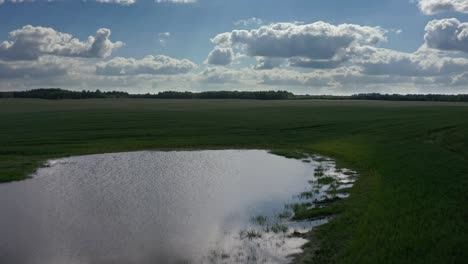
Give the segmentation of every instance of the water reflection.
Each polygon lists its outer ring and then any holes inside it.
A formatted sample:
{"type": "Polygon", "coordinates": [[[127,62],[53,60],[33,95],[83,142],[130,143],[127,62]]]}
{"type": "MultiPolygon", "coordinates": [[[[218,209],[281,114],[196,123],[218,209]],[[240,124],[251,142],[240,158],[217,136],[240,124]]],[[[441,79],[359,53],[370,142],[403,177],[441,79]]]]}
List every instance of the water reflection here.
{"type": "MultiPolygon", "coordinates": [[[[283,211],[285,204],[294,202],[294,195],[309,190],[308,182],[313,178],[317,163],[288,159],[273,155],[261,150],[226,150],[221,151],[171,152],[137,152],[74,157],[51,161],[48,167],[39,170],[32,180],[0,185],[0,262],[34,264],[93,263],[230,263],[287,262],[289,254],[300,252],[300,248],[306,241],[301,238],[291,238],[289,233],[302,228],[292,226],[283,232],[265,232],[264,227],[252,223],[252,216],[260,215],[273,219],[283,211]],[[242,236],[242,231],[263,231],[259,237],[242,236]]],[[[304,228],[309,228],[326,220],[304,223],[304,228]]]]}

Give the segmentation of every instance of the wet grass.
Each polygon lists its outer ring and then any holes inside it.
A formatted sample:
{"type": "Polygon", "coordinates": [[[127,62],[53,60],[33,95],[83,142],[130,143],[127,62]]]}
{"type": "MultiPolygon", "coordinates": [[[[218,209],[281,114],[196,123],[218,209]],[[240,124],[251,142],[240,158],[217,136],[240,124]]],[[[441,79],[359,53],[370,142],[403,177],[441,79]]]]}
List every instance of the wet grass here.
{"type": "Polygon", "coordinates": [[[337,181],[332,177],[328,176],[327,177],[323,177],[318,179],[317,182],[320,185],[326,185],[331,184],[337,181]]]}
{"type": "Polygon", "coordinates": [[[319,166],[315,169],[314,176],[318,177],[322,177],[325,176],[324,168],[321,166],[319,166]]]}
{"type": "Polygon", "coordinates": [[[309,210],[313,205],[313,203],[309,202],[304,202],[300,203],[296,203],[285,206],[293,211],[295,219],[298,220],[303,220],[300,218],[296,217],[296,216],[301,214],[304,212],[309,210]]]}
{"type": "Polygon", "coordinates": [[[298,153],[318,153],[335,158],[343,168],[351,168],[359,172],[359,177],[352,189],[348,190],[351,196],[326,208],[340,212],[332,221],[308,235],[314,238],[296,262],[306,263],[464,263],[468,257],[468,207],[468,108],[466,104],[399,102],[337,101],[260,101],[238,100],[102,100],[52,101],[21,99],[1,99],[0,104],[0,182],[24,179],[47,159],[73,155],[153,149],[210,149],[239,148],[279,150],[278,154],[303,159],[298,153]]]}
{"type": "Polygon", "coordinates": [[[263,234],[260,231],[256,230],[255,230],[251,229],[253,230],[241,231],[239,235],[241,240],[245,239],[252,240],[257,238],[261,238],[263,234]]]}
{"type": "Polygon", "coordinates": [[[284,233],[288,232],[289,228],[287,225],[278,224],[278,223],[270,227],[270,230],[275,233],[284,233]]]}
{"type": "Polygon", "coordinates": [[[293,220],[298,220],[296,221],[305,220],[309,220],[320,219],[329,216],[335,215],[341,212],[342,211],[342,207],[334,205],[332,206],[328,206],[316,208],[306,209],[308,210],[301,210],[296,213],[293,218],[293,220]]]}
{"type": "Polygon", "coordinates": [[[309,199],[313,198],[316,194],[314,191],[304,191],[306,192],[302,192],[299,196],[300,199],[309,199]]]}
{"type": "MultiPolygon", "coordinates": [[[[298,150],[291,150],[277,149],[275,150],[271,150],[270,153],[276,155],[282,156],[287,158],[296,159],[303,159],[308,158],[308,156],[305,152],[298,150]]],[[[308,160],[304,160],[302,161],[309,162],[308,160]]]]}
{"type": "Polygon", "coordinates": [[[267,223],[267,219],[268,220],[266,216],[260,215],[255,217],[254,217],[252,222],[261,226],[263,226],[267,223]]]}
{"type": "Polygon", "coordinates": [[[352,187],[350,188],[335,189],[327,191],[327,193],[332,195],[341,194],[349,194],[351,192],[352,188],[352,187]]]}
{"type": "Polygon", "coordinates": [[[329,205],[342,200],[343,199],[338,197],[334,196],[336,197],[330,197],[332,198],[327,197],[323,199],[314,201],[314,204],[319,205],[329,205]]]}

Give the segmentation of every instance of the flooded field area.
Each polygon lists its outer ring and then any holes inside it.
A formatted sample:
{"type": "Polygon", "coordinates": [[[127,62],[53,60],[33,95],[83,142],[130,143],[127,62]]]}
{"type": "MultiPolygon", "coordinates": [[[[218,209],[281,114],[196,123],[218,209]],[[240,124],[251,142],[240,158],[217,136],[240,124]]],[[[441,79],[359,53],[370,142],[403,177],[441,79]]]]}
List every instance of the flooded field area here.
{"type": "Polygon", "coordinates": [[[263,150],[217,150],[213,151],[176,151],[170,152],[150,151],[80,156],[49,161],[46,167],[39,169],[31,180],[0,185],[0,263],[50,264],[153,263],[289,263],[292,254],[301,253],[301,247],[307,242],[300,234],[310,231],[313,227],[327,222],[328,218],[317,218],[306,221],[293,221],[294,216],[305,209],[322,206],[328,202],[348,197],[342,190],[351,187],[357,174],[347,169],[337,169],[332,160],[314,155],[304,159],[289,159],[271,154],[263,150]]]}

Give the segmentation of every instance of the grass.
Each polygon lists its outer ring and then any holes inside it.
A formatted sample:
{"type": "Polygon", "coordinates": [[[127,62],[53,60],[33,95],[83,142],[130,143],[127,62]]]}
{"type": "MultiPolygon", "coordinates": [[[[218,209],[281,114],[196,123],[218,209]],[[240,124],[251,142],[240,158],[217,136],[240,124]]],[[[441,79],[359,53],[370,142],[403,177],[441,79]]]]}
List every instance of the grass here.
{"type": "Polygon", "coordinates": [[[315,169],[314,176],[318,177],[322,177],[325,176],[323,167],[319,166],[315,169]]]}
{"type": "Polygon", "coordinates": [[[253,222],[261,226],[265,225],[267,223],[267,219],[268,220],[266,216],[260,215],[255,217],[252,219],[252,223],[253,222]]]}
{"type": "Polygon", "coordinates": [[[317,182],[320,185],[327,185],[335,182],[336,181],[333,177],[327,176],[328,177],[323,177],[318,179],[317,182]]]}
{"type": "Polygon", "coordinates": [[[289,229],[288,226],[280,224],[277,223],[272,226],[271,226],[270,230],[275,233],[286,233],[288,230],[289,229]]]}
{"type": "Polygon", "coordinates": [[[328,206],[309,209],[303,209],[296,211],[295,212],[295,216],[294,214],[293,220],[311,220],[321,218],[328,216],[331,216],[341,212],[342,210],[342,206],[335,204],[333,204],[328,206]]]}
{"type": "Polygon", "coordinates": [[[341,189],[333,189],[328,191],[327,190],[328,194],[333,194],[331,195],[336,194],[334,195],[339,194],[346,194],[351,192],[352,188],[343,188],[341,189]]]}
{"type": "Polygon", "coordinates": [[[261,238],[262,237],[262,233],[260,231],[254,230],[249,230],[245,231],[241,231],[239,235],[242,241],[244,239],[252,240],[257,238],[261,238]]]}
{"type": "Polygon", "coordinates": [[[409,102],[341,101],[260,101],[238,100],[136,100],[125,99],[65,101],[51,101],[22,99],[1,99],[0,107],[0,182],[24,179],[47,159],[73,155],[151,149],[207,149],[240,148],[271,149],[287,157],[302,158],[298,153],[319,153],[337,159],[339,166],[358,171],[360,176],[352,189],[348,190],[352,197],[333,204],[341,213],[329,223],[320,227],[310,235],[314,238],[307,246],[305,253],[297,258],[297,263],[464,263],[468,257],[467,223],[468,217],[468,104],[409,102]]]}

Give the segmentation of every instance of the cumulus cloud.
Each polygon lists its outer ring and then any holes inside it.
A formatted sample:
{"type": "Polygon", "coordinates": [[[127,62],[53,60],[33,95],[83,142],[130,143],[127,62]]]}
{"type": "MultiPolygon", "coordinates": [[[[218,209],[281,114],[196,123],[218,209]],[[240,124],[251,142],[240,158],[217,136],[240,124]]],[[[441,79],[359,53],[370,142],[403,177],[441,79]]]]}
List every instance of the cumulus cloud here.
{"type": "MultiPolygon", "coordinates": [[[[428,22],[424,44],[417,52],[409,53],[382,48],[378,44],[386,40],[386,30],[378,27],[367,27],[346,24],[336,25],[320,22],[305,25],[282,23],[263,26],[252,30],[236,30],[217,35],[212,41],[216,44],[205,63],[224,67],[203,66],[199,71],[196,64],[186,59],[175,59],[164,55],[144,57],[140,59],[118,57],[96,63],[82,58],[103,58],[111,55],[112,51],[124,43],[110,41],[110,30],[102,29],[86,40],[79,40],[70,35],[47,28],[27,26],[10,33],[10,38],[0,43],[0,89],[30,89],[34,87],[57,87],[83,89],[107,87],[111,89],[143,89],[137,91],[154,92],[170,89],[202,90],[239,89],[286,89],[300,93],[339,94],[361,92],[443,92],[467,89],[468,77],[467,25],[455,19],[444,19],[428,22]],[[227,67],[240,57],[244,58],[240,63],[227,67]]],[[[157,33],[158,40],[169,38],[170,32],[157,33]]]]}
{"type": "Polygon", "coordinates": [[[254,67],[254,69],[258,70],[262,70],[273,69],[278,67],[282,65],[284,60],[280,58],[260,57],[256,57],[256,63],[254,67]]]}
{"type": "Polygon", "coordinates": [[[443,57],[439,53],[428,50],[421,50],[414,53],[406,53],[387,49],[371,47],[366,47],[361,50],[362,55],[353,59],[353,62],[357,65],[361,66],[364,74],[371,75],[386,75],[409,76],[433,76],[448,75],[468,71],[468,59],[462,58],[443,57]]]}
{"type": "Polygon", "coordinates": [[[226,65],[231,64],[232,60],[233,62],[234,54],[232,48],[226,47],[228,48],[219,47],[217,46],[216,48],[209,53],[207,60],[208,63],[214,65],[226,65]]]}
{"type": "Polygon", "coordinates": [[[28,25],[17,30],[10,32],[9,36],[10,40],[1,42],[0,45],[0,60],[35,60],[44,55],[51,55],[67,57],[98,58],[104,58],[111,55],[114,50],[124,45],[123,41],[113,42],[109,39],[111,32],[109,29],[103,28],[97,30],[96,35],[88,37],[87,41],[80,41],[69,34],[58,32],[52,28],[42,27],[36,27],[28,25]]]}
{"type": "Polygon", "coordinates": [[[424,37],[427,47],[441,50],[454,51],[460,51],[468,53],[468,23],[461,23],[458,19],[454,18],[449,19],[433,20],[428,23],[425,29],[426,32],[424,37]]]}
{"type": "Polygon", "coordinates": [[[147,74],[152,75],[173,75],[187,73],[197,67],[194,63],[186,59],[180,60],[168,57],[163,55],[153,56],[150,55],[140,59],[116,57],[106,62],[101,62],[96,65],[96,74],[101,75],[114,76],[137,75],[147,74]]]}
{"type": "Polygon", "coordinates": [[[217,45],[234,47],[238,46],[242,47],[249,56],[276,57],[284,58],[299,57],[304,57],[312,59],[330,59],[340,52],[350,47],[356,43],[376,44],[386,40],[384,30],[378,27],[369,27],[350,24],[333,25],[325,22],[317,22],[312,24],[300,25],[289,23],[280,23],[263,26],[258,29],[249,30],[236,30],[217,35],[212,41],[217,45]]]}
{"type": "Polygon", "coordinates": [[[468,13],[468,0],[419,0],[418,5],[419,9],[425,14],[428,15],[432,15],[444,12],[455,12],[468,13]]]}
{"type": "MultiPolygon", "coordinates": [[[[436,91],[442,87],[448,90],[462,88],[468,72],[468,57],[462,53],[468,47],[465,43],[466,25],[454,19],[428,23],[426,30],[426,43],[417,51],[410,53],[382,48],[378,45],[386,40],[386,34],[392,31],[380,28],[346,24],[336,25],[320,22],[305,25],[285,23],[273,24],[250,30],[236,30],[219,34],[211,40],[216,46],[215,50],[230,49],[236,52],[236,56],[254,57],[256,61],[251,67],[238,68],[216,67],[205,69],[198,77],[199,83],[207,83],[232,87],[240,84],[244,87],[256,87],[263,85],[280,88],[303,90],[308,89],[343,92],[348,89],[363,92],[369,91],[402,92],[436,91]]],[[[232,60],[224,60],[221,65],[232,64],[232,60]]],[[[209,57],[216,54],[212,52],[209,57]]]]}
{"type": "MultiPolygon", "coordinates": [[[[199,77],[199,82],[221,85],[240,84],[244,87],[255,87],[263,85],[294,90],[314,89],[323,93],[342,93],[348,90],[363,92],[373,91],[382,92],[426,92],[439,89],[443,87],[448,91],[456,86],[461,90],[468,71],[468,59],[447,56],[442,52],[430,49],[422,49],[412,53],[408,53],[370,46],[361,46],[353,49],[353,53],[346,65],[335,67],[327,67],[314,68],[309,70],[284,67],[279,68],[271,67],[263,67],[263,71],[253,71],[249,68],[232,69],[223,67],[210,68],[202,72],[199,77]]],[[[264,58],[259,56],[257,63],[261,65],[264,58]]]]}
{"type": "Polygon", "coordinates": [[[290,66],[309,68],[330,68],[337,67],[350,58],[350,54],[354,47],[364,45],[377,45],[381,42],[386,41],[386,35],[387,31],[379,27],[371,27],[349,24],[334,25],[323,22],[318,22],[310,24],[279,23],[263,26],[257,29],[247,30],[236,30],[229,32],[219,34],[211,40],[220,47],[229,48],[239,50],[240,54],[244,54],[251,57],[258,57],[256,69],[269,69],[277,67],[270,62],[278,62],[278,58],[290,60],[290,66]]]}

